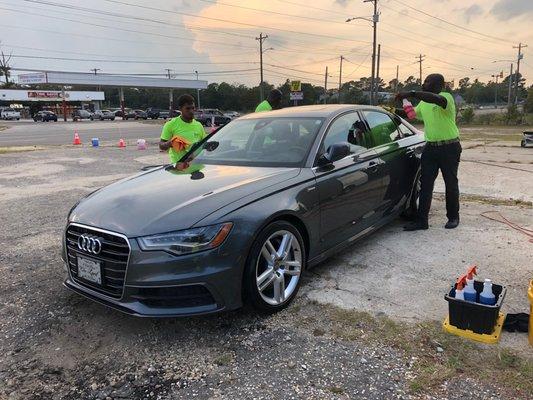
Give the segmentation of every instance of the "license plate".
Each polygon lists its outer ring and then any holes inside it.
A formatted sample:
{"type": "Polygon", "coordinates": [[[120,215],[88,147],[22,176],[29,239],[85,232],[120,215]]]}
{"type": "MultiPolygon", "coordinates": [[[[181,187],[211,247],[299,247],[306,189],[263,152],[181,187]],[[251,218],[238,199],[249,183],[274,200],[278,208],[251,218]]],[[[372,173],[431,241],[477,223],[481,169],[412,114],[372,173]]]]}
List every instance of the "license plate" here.
{"type": "Polygon", "coordinates": [[[97,284],[102,284],[101,269],[101,263],[97,261],[93,261],[93,260],[82,257],[77,257],[78,273],[78,277],[97,284]]]}

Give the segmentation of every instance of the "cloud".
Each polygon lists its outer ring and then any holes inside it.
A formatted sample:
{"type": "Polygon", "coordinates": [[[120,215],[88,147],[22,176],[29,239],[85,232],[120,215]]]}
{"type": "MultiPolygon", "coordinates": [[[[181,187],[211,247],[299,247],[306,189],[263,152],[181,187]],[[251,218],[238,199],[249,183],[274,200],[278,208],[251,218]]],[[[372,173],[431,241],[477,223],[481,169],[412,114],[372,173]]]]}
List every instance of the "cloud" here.
{"type": "Polygon", "coordinates": [[[533,14],[533,0],[499,0],[493,7],[490,12],[498,19],[503,21],[528,14],[533,14]]]}
{"type": "Polygon", "coordinates": [[[474,18],[483,14],[483,9],[478,4],[474,4],[469,7],[458,10],[462,12],[463,12],[463,16],[466,22],[469,23],[474,18]]]}

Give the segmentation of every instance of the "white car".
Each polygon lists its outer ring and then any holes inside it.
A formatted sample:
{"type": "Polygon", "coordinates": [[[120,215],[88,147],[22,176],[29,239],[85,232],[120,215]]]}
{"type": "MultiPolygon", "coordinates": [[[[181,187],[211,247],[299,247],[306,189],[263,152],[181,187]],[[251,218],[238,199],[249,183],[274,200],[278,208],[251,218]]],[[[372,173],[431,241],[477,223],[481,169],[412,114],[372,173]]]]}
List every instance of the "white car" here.
{"type": "Polygon", "coordinates": [[[20,120],[21,116],[20,112],[15,110],[11,108],[6,108],[1,111],[1,118],[5,120],[12,120],[17,119],[15,120],[20,120]]]}
{"type": "Polygon", "coordinates": [[[234,119],[240,117],[240,113],[235,111],[228,111],[224,113],[224,116],[228,117],[232,119],[234,119]]]}

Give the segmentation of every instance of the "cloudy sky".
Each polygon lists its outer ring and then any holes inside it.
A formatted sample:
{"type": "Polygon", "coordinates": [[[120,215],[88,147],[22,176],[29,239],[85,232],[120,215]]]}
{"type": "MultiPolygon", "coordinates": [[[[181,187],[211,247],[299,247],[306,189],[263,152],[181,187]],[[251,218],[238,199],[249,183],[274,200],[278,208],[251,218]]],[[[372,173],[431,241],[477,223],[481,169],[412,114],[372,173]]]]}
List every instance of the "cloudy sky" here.
{"type": "MultiPolygon", "coordinates": [[[[267,1],[203,0],[95,0],[88,2],[72,0],[0,0],[0,38],[2,52],[13,54],[12,67],[26,69],[85,71],[95,68],[107,73],[144,74],[166,74],[167,67],[175,77],[197,79],[194,71],[198,71],[200,79],[255,84],[259,81],[259,56],[257,36],[261,33],[269,36],[264,43],[265,80],[277,84],[287,78],[323,84],[325,67],[329,67],[329,86],[338,85],[340,55],[344,56],[343,81],[370,75],[372,30],[370,22],[360,19],[346,24],[347,17],[370,18],[373,6],[360,0],[274,0],[267,1]]],[[[531,45],[525,49],[521,70],[531,84],[533,75],[533,0],[380,0],[380,21],[378,27],[378,41],[381,45],[381,77],[387,81],[395,77],[397,64],[402,81],[410,75],[418,76],[417,55],[424,54],[423,73],[441,72],[450,80],[467,76],[485,81],[501,70],[508,74],[510,59],[516,60],[517,50],[512,47],[521,42],[531,45]]]]}

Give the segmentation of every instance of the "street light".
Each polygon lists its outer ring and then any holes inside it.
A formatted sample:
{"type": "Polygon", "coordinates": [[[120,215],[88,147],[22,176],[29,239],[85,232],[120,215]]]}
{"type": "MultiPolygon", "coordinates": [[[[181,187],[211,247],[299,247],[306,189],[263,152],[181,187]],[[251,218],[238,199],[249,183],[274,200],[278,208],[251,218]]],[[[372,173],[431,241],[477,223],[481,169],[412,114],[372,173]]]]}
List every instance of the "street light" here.
{"type": "Polygon", "coordinates": [[[510,69],[508,91],[508,108],[510,107],[511,103],[512,94],[513,76],[513,64],[514,60],[504,59],[506,60],[496,60],[492,61],[492,63],[505,62],[510,62],[510,69]]]}
{"type": "Polygon", "coordinates": [[[366,3],[369,2],[373,3],[373,14],[371,18],[365,17],[356,17],[348,18],[345,22],[349,22],[360,19],[372,22],[373,26],[373,31],[372,68],[371,80],[370,97],[370,104],[373,105],[374,103],[374,94],[376,75],[376,55],[377,33],[377,24],[379,21],[379,13],[377,9],[378,0],[362,0],[366,3]]]}

